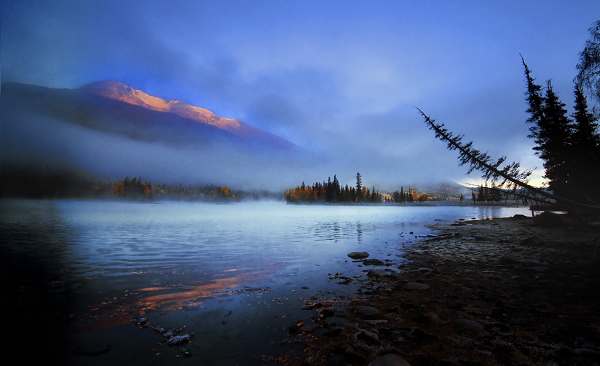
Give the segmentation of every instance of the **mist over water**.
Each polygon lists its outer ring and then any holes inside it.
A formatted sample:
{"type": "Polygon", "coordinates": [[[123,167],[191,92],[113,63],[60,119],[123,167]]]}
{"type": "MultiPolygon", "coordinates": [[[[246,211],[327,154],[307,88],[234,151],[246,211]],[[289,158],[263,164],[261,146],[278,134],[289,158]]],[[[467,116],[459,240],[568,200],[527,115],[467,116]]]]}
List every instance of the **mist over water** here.
{"type": "Polygon", "coordinates": [[[145,316],[153,325],[168,329],[185,326],[185,332],[195,332],[191,343],[187,345],[203,364],[262,364],[259,357],[264,354],[285,354],[292,346],[282,342],[287,336],[287,329],[298,319],[310,324],[315,312],[301,309],[306,301],[336,300],[336,306],[342,306],[356,291],[366,268],[346,256],[351,251],[368,251],[372,259],[389,260],[387,268],[401,271],[403,247],[413,245],[420,239],[414,237],[432,232],[425,226],[439,220],[446,221],[527,214],[526,208],[440,206],[436,207],[400,206],[290,205],[279,202],[224,204],[203,204],[182,202],[132,203],[108,201],[32,201],[2,200],[0,216],[2,251],[11,258],[27,258],[27,262],[46,268],[47,280],[63,283],[69,296],[69,310],[72,314],[67,349],[86,342],[108,342],[112,347],[109,352],[91,359],[69,355],[76,364],[99,361],[122,364],[135,357],[136,362],[152,362],[160,352],[165,362],[175,362],[181,348],[164,346],[158,351],[152,349],[163,337],[149,328],[140,329],[131,322],[145,316]],[[353,279],[352,283],[344,285],[330,277],[338,272],[353,279]]]}

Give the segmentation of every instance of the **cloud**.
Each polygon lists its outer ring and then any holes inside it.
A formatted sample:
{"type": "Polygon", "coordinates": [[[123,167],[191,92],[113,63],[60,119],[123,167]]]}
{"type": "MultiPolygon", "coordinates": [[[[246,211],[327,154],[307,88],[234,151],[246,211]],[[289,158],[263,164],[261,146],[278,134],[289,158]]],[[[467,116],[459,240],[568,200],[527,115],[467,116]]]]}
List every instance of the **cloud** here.
{"type": "Polygon", "coordinates": [[[280,2],[210,1],[197,2],[77,1],[10,1],[2,10],[2,81],[15,81],[55,87],[77,87],[91,81],[115,79],[162,98],[177,99],[209,109],[226,118],[239,118],[252,125],[292,140],[315,154],[314,174],[355,174],[357,170],[390,186],[401,180],[462,176],[465,170],[456,166],[455,158],[425,127],[413,106],[417,106],[494,156],[505,155],[514,160],[533,161],[526,136],[523,74],[518,53],[522,52],[540,83],[550,77],[566,105],[572,104],[571,91],[576,61],[586,39],[588,26],[596,19],[600,5],[595,1],[567,4],[540,2],[485,3],[411,2],[280,2]]]}

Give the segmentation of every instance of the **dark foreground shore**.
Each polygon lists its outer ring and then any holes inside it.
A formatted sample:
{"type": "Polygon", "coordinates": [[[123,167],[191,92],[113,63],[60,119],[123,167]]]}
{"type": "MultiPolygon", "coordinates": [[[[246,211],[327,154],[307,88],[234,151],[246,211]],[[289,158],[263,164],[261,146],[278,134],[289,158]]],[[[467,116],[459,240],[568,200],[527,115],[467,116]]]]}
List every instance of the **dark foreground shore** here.
{"type": "Polygon", "coordinates": [[[278,359],[282,364],[307,365],[516,365],[600,365],[600,247],[600,223],[575,221],[554,217],[539,222],[531,218],[519,217],[432,225],[441,236],[416,244],[406,251],[407,262],[398,266],[365,267],[367,278],[356,297],[349,303],[345,314],[335,313],[328,303],[312,304],[316,311],[315,324],[298,324],[290,330],[291,336],[303,337],[304,353],[278,359]]]}

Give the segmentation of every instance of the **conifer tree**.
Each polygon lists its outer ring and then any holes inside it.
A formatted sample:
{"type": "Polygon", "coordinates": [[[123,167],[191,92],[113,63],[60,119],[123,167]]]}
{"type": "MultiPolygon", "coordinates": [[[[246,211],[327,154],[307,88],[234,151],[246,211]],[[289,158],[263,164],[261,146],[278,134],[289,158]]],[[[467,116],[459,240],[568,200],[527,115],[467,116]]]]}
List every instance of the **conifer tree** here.
{"type": "Polygon", "coordinates": [[[588,111],[587,101],[580,86],[578,84],[575,88],[575,111],[572,115],[575,122],[573,129],[572,140],[572,152],[574,156],[572,181],[574,194],[574,199],[582,202],[591,201],[596,203],[600,203],[600,192],[598,191],[600,186],[600,136],[598,133],[598,125],[596,117],[588,111]]]}
{"type": "Polygon", "coordinates": [[[340,197],[340,185],[336,175],[334,175],[333,186],[333,201],[336,202],[337,202],[339,197],[340,197]]]}
{"type": "Polygon", "coordinates": [[[572,122],[568,117],[565,104],[561,102],[553,89],[550,80],[547,84],[545,103],[544,102],[543,111],[545,118],[545,125],[540,125],[539,138],[540,143],[536,147],[540,157],[544,161],[545,175],[549,180],[549,188],[556,194],[562,197],[570,197],[572,192],[569,186],[571,182],[573,166],[573,156],[570,143],[573,132],[573,126],[572,122]]]}
{"type": "Polygon", "coordinates": [[[357,201],[361,201],[362,197],[361,193],[362,191],[362,182],[360,173],[357,173],[356,178],[356,191],[357,201]]]}

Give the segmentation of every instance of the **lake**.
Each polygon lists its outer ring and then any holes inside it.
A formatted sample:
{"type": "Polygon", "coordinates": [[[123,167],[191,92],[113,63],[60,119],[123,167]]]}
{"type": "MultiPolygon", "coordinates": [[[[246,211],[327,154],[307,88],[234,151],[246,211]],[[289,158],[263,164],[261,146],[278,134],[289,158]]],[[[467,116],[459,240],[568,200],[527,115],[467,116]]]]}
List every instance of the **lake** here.
{"type": "MultiPolygon", "coordinates": [[[[207,365],[265,364],[268,355],[301,354],[301,346],[290,341],[289,328],[300,320],[310,325],[318,314],[305,305],[328,300],[339,312],[360,287],[366,267],[348,257],[349,252],[367,251],[371,257],[387,262],[385,268],[402,269],[404,248],[417,244],[421,237],[432,232],[427,226],[435,222],[512,216],[519,213],[529,215],[527,208],[456,206],[419,206],[291,205],[281,202],[246,202],[231,204],[210,204],[183,202],[134,203],[110,201],[38,201],[2,200],[0,208],[0,225],[4,282],[22,289],[32,272],[43,279],[47,294],[42,296],[56,307],[57,326],[62,327],[60,348],[66,363],[82,365],[109,364],[113,365],[191,362],[207,365]],[[159,328],[193,334],[191,342],[185,345],[167,346],[159,328]],[[107,344],[111,347],[106,353],[82,357],[81,353],[100,353],[107,344]],[[186,358],[182,349],[188,349],[192,356],[186,358]]],[[[25,288],[15,295],[21,316],[39,300],[25,288]]]]}

